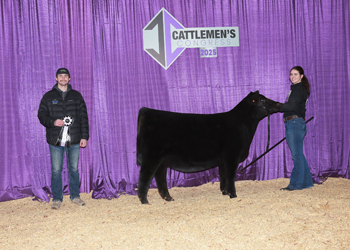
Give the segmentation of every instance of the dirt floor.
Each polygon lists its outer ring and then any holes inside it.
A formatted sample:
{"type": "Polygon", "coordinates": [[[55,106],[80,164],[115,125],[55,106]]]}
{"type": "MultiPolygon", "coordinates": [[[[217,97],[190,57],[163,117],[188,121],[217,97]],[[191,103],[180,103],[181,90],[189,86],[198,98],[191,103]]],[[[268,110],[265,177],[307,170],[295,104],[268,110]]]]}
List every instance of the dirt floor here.
{"type": "Polygon", "coordinates": [[[28,198],[0,203],[0,249],[202,249],[350,249],[350,180],[339,178],[329,178],[327,181],[310,189],[290,192],[278,190],[289,183],[289,179],[280,179],[265,181],[236,181],[237,198],[231,199],[227,196],[223,196],[219,190],[219,183],[207,184],[198,187],[172,188],[169,192],[176,201],[168,202],[161,199],[156,189],[150,189],[148,198],[151,205],[142,205],[136,196],[124,196],[111,200],[93,200],[90,194],[81,194],[82,199],[86,201],[86,206],[79,207],[71,203],[68,196],[64,196],[64,202],[59,210],[51,210],[51,203],[38,202],[28,198]]]}

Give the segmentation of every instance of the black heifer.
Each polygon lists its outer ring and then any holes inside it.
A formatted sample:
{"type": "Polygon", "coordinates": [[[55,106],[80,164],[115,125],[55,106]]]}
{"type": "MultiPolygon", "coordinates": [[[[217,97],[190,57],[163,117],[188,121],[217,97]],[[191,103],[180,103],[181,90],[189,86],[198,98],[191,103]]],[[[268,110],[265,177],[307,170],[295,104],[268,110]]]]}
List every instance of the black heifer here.
{"type": "Polygon", "coordinates": [[[138,187],[138,197],[143,204],[148,204],[147,193],[151,182],[154,176],[161,197],[168,201],[173,200],[168,191],[166,177],[168,167],[175,170],[186,173],[202,171],[219,166],[220,188],[223,194],[228,195],[232,198],[237,197],[234,183],[238,164],[247,158],[252,140],[259,122],[267,115],[278,111],[280,103],[268,99],[256,91],[247,95],[238,105],[228,112],[213,114],[186,114],[163,111],[146,108],[140,108],[138,116],[137,147],[137,164],[141,166],[138,187]]]}

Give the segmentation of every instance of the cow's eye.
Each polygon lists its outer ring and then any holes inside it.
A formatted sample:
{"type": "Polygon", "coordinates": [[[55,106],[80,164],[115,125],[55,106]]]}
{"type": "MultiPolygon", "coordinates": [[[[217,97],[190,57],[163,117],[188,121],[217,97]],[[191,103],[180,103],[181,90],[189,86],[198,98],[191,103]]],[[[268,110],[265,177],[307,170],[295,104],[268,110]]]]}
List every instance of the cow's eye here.
{"type": "Polygon", "coordinates": [[[261,98],[261,102],[264,102],[266,100],[262,99],[261,98]]]}

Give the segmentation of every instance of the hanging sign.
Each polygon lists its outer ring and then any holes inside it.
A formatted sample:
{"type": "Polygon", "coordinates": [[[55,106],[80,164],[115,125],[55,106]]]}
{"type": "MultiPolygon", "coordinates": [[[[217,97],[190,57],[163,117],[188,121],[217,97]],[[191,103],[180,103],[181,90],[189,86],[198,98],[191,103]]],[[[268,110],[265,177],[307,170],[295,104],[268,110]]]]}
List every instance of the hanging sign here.
{"type": "MultiPolygon", "coordinates": [[[[170,14],[163,8],[162,8],[150,22],[143,28],[143,47],[146,52],[165,69],[169,68],[171,64],[175,61],[186,48],[206,48],[229,47],[239,46],[239,32],[238,27],[220,27],[198,28],[186,28],[180,23],[170,14]]],[[[217,54],[217,48],[216,50],[216,56],[217,54]]]]}

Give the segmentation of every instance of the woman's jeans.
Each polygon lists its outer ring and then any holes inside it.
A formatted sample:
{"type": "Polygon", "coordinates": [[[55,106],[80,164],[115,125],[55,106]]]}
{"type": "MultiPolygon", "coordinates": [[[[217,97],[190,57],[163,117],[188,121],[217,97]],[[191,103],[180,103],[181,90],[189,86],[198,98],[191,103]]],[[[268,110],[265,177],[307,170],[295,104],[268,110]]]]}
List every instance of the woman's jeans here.
{"type": "Polygon", "coordinates": [[[306,134],[306,125],[304,119],[300,117],[298,118],[289,120],[285,122],[285,130],[287,143],[291,151],[294,164],[294,168],[293,168],[290,179],[290,183],[287,187],[294,190],[299,189],[309,188],[313,186],[313,183],[309,167],[305,157],[303,153],[303,140],[306,134]]]}
{"type": "Polygon", "coordinates": [[[79,156],[80,144],[76,144],[69,147],[70,148],[62,147],[58,147],[50,145],[51,163],[52,166],[51,171],[52,171],[51,178],[51,188],[53,195],[53,201],[63,201],[62,180],[62,173],[63,165],[64,153],[67,152],[67,165],[69,173],[69,181],[70,199],[72,200],[78,197],[80,197],[79,192],[80,183],[79,179],[78,166],[79,156]]]}

